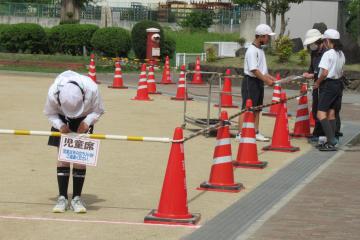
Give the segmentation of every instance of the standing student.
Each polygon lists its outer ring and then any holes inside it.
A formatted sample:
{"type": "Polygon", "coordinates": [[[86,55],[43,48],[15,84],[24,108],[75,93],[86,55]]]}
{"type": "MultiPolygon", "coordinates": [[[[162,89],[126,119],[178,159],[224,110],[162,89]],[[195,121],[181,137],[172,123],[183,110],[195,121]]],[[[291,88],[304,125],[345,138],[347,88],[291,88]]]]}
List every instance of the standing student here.
{"type": "MultiPolygon", "coordinates": [[[[322,35],[320,31],[316,29],[311,29],[306,32],[304,43],[304,45],[308,47],[311,52],[311,59],[309,69],[308,71],[303,73],[303,77],[307,79],[314,79],[314,83],[318,79],[319,71],[319,64],[322,57],[326,49],[325,49],[322,38],[322,35]]],[[[313,130],[312,136],[310,140],[317,142],[320,135],[321,136],[325,136],[320,123],[317,118],[317,114],[319,95],[319,88],[313,90],[312,95],[312,113],[315,120],[315,126],[313,130]]]]}
{"type": "MultiPolygon", "coordinates": [[[[103,103],[97,85],[88,77],[84,76],[72,71],[65,71],[56,77],[54,82],[49,89],[45,106],[44,113],[48,118],[52,126],[51,131],[57,131],[65,134],[70,132],[81,133],[93,133],[94,124],[104,112],[103,103]]],[[[57,178],[59,194],[55,207],[53,208],[53,212],[58,213],[65,212],[68,208],[68,186],[70,174],[70,163],[59,161],[57,163],[57,178]]],[[[86,208],[81,198],[81,195],[86,173],[86,165],[73,164],[72,174],[73,178],[73,195],[70,204],[70,208],[77,213],[86,213],[86,208]]],[[[48,145],[59,147],[60,141],[60,137],[49,137],[48,145]]]]}
{"type": "Polygon", "coordinates": [[[345,62],[345,57],[342,51],[342,45],[340,41],[340,36],[339,32],[333,29],[329,29],[324,32],[323,37],[324,45],[328,49],[323,55],[319,64],[320,71],[319,74],[319,78],[315,81],[314,89],[320,88],[319,101],[317,115],[327,139],[326,143],[319,146],[319,151],[336,151],[337,138],[335,138],[336,124],[336,119],[335,112],[341,108],[342,95],[344,84],[342,80],[343,74],[343,69],[345,62]]]}
{"type": "MultiPolygon", "coordinates": [[[[264,92],[264,83],[270,86],[272,86],[276,80],[275,78],[268,73],[268,70],[264,51],[262,47],[269,43],[270,36],[276,35],[269,26],[265,24],[261,24],[256,27],[255,32],[255,38],[252,44],[248,48],[245,54],[244,65],[244,78],[242,82],[241,92],[242,96],[242,108],[244,109],[246,105],[246,100],[251,99],[254,106],[258,106],[263,104],[264,92]]],[[[261,141],[269,141],[269,138],[262,135],[259,131],[259,127],[260,111],[255,111],[255,120],[256,140],[261,141]]],[[[241,131],[243,120],[243,115],[239,115],[239,132],[236,136],[236,140],[240,141],[241,135],[241,131]]]]}

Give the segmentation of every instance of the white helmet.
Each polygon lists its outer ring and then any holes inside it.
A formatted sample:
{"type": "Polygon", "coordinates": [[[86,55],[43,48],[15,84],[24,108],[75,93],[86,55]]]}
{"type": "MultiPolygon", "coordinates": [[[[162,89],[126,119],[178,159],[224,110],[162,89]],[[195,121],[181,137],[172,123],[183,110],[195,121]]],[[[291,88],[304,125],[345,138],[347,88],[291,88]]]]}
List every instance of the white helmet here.
{"type": "Polygon", "coordinates": [[[71,82],[66,83],[61,89],[59,93],[58,99],[60,106],[61,109],[67,118],[76,118],[78,117],[83,113],[84,109],[84,92],[77,83],[74,84],[74,81],[69,81],[71,82]]]}
{"type": "Polygon", "coordinates": [[[276,34],[277,33],[274,33],[270,27],[266,24],[261,24],[257,26],[255,30],[255,35],[260,35],[260,36],[264,35],[268,35],[272,36],[276,34]]]}
{"type": "Polygon", "coordinates": [[[305,39],[303,44],[306,45],[313,43],[322,38],[322,35],[320,31],[316,29],[311,29],[306,32],[305,39]]]}
{"type": "Polygon", "coordinates": [[[331,29],[329,29],[325,31],[322,37],[322,39],[340,39],[340,34],[337,30],[331,29]]]}

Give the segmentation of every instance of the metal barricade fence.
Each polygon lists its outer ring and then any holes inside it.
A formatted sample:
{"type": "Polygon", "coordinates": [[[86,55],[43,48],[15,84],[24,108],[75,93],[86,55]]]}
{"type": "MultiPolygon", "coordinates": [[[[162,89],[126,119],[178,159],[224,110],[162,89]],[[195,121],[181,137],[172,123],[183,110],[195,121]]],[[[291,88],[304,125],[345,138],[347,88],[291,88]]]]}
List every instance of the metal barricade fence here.
{"type": "MultiPolygon", "coordinates": [[[[187,71],[185,74],[185,88],[186,94],[185,94],[183,120],[182,128],[186,129],[186,124],[191,124],[201,128],[207,128],[211,125],[215,124],[219,121],[218,118],[214,119],[210,119],[211,111],[211,102],[213,90],[214,83],[217,79],[219,82],[219,86],[222,86],[222,83],[221,74],[217,72],[211,72],[187,71]],[[208,87],[208,91],[207,99],[207,110],[206,117],[204,118],[197,118],[189,116],[187,112],[187,101],[186,97],[188,93],[194,96],[196,96],[196,94],[190,93],[188,90],[188,85],[186,80],[188,74],[192,74],[195,73],[200,73],[204,75],[211,75],[208,80],[208,85],[206,86],[205,87],[208,87]]],[[[206,132],[206,136],[210,136],[210,132],[206,132]]],[[[220,115],[221,109],[220,107],[219,109],[218,116],[220,115]]],[[[197,86],[203,88],[204,88],[204,86],[197,86]]],[[[220,91],[218,91],[219,93],[219,98],[220,96],[220,91]]]]}
{"type": "Polygon", "coordinates": [[[176,53],[176,68],[177,68],[184,64],[193,63],[195,62],[197,57],[200,57],[200,60],[203,62],[207,60],[207,56],[206,53],[176,53]]]}
{"type": "MultiPolygon", "coordinates": [[[[198,118],[192,117],[187,114],[187,99],[184,100],[184,106],[183,121],[182,128],[186,129],[186,125],[190,124],[194,125],[203,129],[208,128],[213,125],[218,123],[219,121],[218,117],[214,119],[210,118],[211,112],[212,97],[214,94],[218,96],[216,103],[218,104],[217,109],[218,107],[218,115],[219,117],[222,110],[221,103],[221,98],[224,93],[223,90],[223,78],[241,79],[243,77],[240,75],[235,75],[227,76],[221,73],[215,72],[199,72],[202,74],[211,75],[208,80],[208,86],[197,86],[197,88],[203,88],[208,87],[207,96],[202,95],[198,95],[188,91],[188,85],[185,80],[185,92],[186,90],[185,98],[189,93],[189,95],[207,98],[207,112],[205,118],[198,118]],[[215,84],[218,79],[218,85],[215,84]],[[217,90],[213,87],[216,86],[217,90]]],[[[187,71],[185,75],[185,79],[187,79],[187,75],[195,73],[197,71],[187,71]]],[[[241,97],[241,93],[231,93],[231,95],[237,97],[241,97]]],[[[204,132],[206,136],[210,136],[212,132],[208,131],[209,132],[204,132]]],[[[237,123],[233,125],[233,128],[238,129],[237,123]]],[[[224,94],[229,95],[229,92],[224,94]]]]}

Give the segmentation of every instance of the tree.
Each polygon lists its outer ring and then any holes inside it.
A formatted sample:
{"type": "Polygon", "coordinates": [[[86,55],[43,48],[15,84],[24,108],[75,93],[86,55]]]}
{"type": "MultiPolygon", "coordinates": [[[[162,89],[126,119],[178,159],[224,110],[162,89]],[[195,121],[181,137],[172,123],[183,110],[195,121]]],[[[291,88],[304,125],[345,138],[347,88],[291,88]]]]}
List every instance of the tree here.
{"type": "Polygon", "coordinates": [[[60,21],[79,21],[80,19],[80,11],[83,6],[94,1],[95,0],[61,0],[61,17],[60,21]]]}
{"type": "Polygon", "coordinates": [[[23,3],[28,3],[43,4],[52,4],[56,1],[52,0],[6,0],[5,2],[23,3]]]}
{"type": "Polygon", "coordinates": [[[263,12],[265,13],[266,19],[266,24],[271,25],[271,21],[270,19],[271,15],[271,11],[272,7],[271,4],[271,0],[233,0],[233,3],[243,5],[250,5],[254,6],[258,8],[263,12]]]}
{"type": "MultiPolygon", "coordinates": [[[[288,22],[285,18],[285,13],[290,10],[290,4],[292,3],[296,3],[298,4],[304,1],[302,0],[233,0],[234,3],[241,4],[247,4],[252,5],[258,7],[261,11],[265,13],[266,19],[266,24],[267,24],[272,27],[273,32],[276,28],[276,18],[279,14],[280,16],[281,25],[280,30],[280,36],[284,35],[288,22]]],[[[355,0],[358,1],[360,0],[355,0]]]]}
{"type": "Polygon", "coordinates": [[[347,2],[347,6],[346,7],[348,11],[349,15],[348,19],[346,22],[346,28],[349,33],[355,38],[358,38],[358,42],[360,43],[360,0],[351,0],[347,2]]]}
{"type": "Polygon", "coordinates": [[[207,30],[213,23],[213,12],[209,12],[208,11],[204,12],[193,12],[188,15],[185,20],[183,20],[180,24],[181,26],[185,28],[189,28],[191,30],[207,30]]]}
{"type": "Polygon", "coordinates": [[[291,3],[295,3],[299,4],[303,2],[303,0],[278,0],[277,2],[277,6],[278,12],[280,16],[281,25],[280,28],[280,36],[283,36],[285,32],[287,24],[288,24],[288,19],[285,19],[285,13],[289,11],[290,9],[290,5],[291,3]]]}

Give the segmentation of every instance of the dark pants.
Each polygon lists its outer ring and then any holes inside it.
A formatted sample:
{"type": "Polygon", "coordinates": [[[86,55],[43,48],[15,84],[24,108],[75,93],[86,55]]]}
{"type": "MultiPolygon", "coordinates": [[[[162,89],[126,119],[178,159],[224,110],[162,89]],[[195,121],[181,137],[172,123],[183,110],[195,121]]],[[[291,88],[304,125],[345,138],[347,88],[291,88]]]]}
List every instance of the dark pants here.
{"type": "Polygon", "coordinates": [[[246,106],[246,102],[247,98],[252,100],[252,105],[255,106],[263,105],[264,93],[264,82],[259,79],[245,75],[243,80],[242,83],[241,89],[242,99],[242,108],[243,110],[246,106]]]}
{"type": "Polygon", "coordinates": [[[318,89],[314,89],[312,93],[312,111],[313,117],[315,121],[315,127],[314,127],[312,135],[316,137],[322,136],[326,135],[325,134],[322,129],[320,122],[317,117],[318,106],[319,98],[319,87],[318,89]]]}
{"type": "MultiPolygon", "coordinates": [[[[80,124],[86,117],[84,117],[73,119],[69,119],[62,115],[59,115],[60,119],[66,124],[68,125],[69,129],[73,132],[77,132],[77,130],[80,124]]],[[[48,145],[51,146],[59,147],[60,143],[60,137],[50,136],[48,140],[48,145]]],[[[89,127],[89,133],[93,133],[94,126],[92,125],[90,126],[89,127]]],[[[51,127],[51,131],[54,132],[59,132],[59,129],[57,129],[53,127],[51,127]]]]}
{"type": "MultiPolygon", "coordinates": [[[[319,110],[325,112],[326,112],[331,109],[334,109],[335,113],[336,121],[336,127],[335,136],[339,136],[341,125],[340,113],[342,102],[342,98],[344,86],[344,84],[341,80],[337,79],[327,79],[322,82],[322,83],[319,88],[319,98],[318,96],[319,101],[317,105],[318,109],[319,110]]],[[[313,93],[314,94],[315,90],[313,93]]]]}

